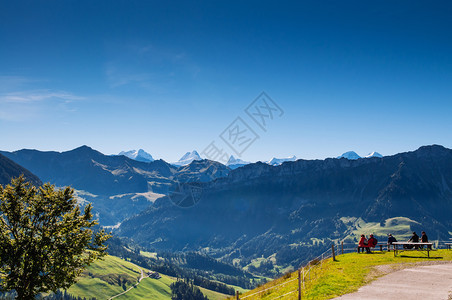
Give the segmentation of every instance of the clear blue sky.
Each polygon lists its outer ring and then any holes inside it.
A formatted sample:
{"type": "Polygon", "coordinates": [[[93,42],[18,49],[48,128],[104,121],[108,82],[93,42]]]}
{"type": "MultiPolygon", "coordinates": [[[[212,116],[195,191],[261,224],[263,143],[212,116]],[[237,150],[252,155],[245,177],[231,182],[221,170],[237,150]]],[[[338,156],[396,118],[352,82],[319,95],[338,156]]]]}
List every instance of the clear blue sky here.
{"type": "Polygon", "coordinates": [[[0,0],[0,149],[9,151],[25,148],[64,151],[86,144],[106,154],[111,154],[130,149],[143,148],[155,157],[173,161],[194,148],[200,152],[213,141],[226,152],[234,154],[219,136],[238,116],[260,136],[242,155],[243,159],[253,161],[295,155],[300,158],[322,158],[335,156],[352,149],[362,156],[374,150],[386,155],[417,149],[420,145],[441,144],[452,149],[452,1],[204,1],[12,1],[0,0]],[[284,112],[268,122],[266,133],[243,111],[264,90],[284,112]]]}

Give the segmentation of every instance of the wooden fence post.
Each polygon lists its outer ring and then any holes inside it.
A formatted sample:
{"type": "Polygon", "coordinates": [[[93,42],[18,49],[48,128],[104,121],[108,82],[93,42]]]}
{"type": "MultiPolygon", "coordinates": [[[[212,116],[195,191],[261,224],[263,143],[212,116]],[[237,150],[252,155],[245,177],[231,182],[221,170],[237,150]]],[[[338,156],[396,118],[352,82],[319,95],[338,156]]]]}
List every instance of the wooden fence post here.
{"type": "Polygon", "coordinates": [[[239,297],[239,291],[236,291],[236,300],[240,300],[239,297]]]}
{"type": "Polygon", "coordinates": [[[341,241],[341,254],[343,255],[344,254],[343,241],[341,241]]]}
{"type": "Polygon", "coordinates": [[[336,261],[335,254],[334,243],[332,246],[332,255],[333,261],[336,261]]]}
{"type": "Polygon", "coordinates": [[[303,270],[302,273],[303,271],[303,276],[302,280],[303,284],[303,289],[305,289],[305,279],[306,275],[304,267],[302,270],[303,270]]]}
{"type": "Polygon", "coordinates": [[[302,281],[301,276],[301,269],[299,269],[298,272],[298,300],[301,300],[301,279],[302,281]]]}

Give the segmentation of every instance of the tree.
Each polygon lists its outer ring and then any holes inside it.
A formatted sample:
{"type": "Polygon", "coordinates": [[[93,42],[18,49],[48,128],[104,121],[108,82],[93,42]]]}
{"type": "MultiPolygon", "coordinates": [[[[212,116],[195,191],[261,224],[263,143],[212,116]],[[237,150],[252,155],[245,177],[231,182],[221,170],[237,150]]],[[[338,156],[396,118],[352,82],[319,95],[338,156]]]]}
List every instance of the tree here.
{"type": "Polygon", "coordinates": [[[37,294],[51,291],[55,292],[60,288],[67,289],[74,283],[86,266],[105,255],[107,247],[103,243],[110,237],[103,229],[94,233],[92,228],[97,225],[97,221],[92,220],[91,205],[85,206],[83,214],[74,197],[74,190],[68,187],[57,191],[53,185],[47,184],[40,187],[31,186],[22,176],[12,180],[10,185],[4,187],[0,185],[0,288],[4,291],[16,290],[18,299],[33,299],[37,294]]]}

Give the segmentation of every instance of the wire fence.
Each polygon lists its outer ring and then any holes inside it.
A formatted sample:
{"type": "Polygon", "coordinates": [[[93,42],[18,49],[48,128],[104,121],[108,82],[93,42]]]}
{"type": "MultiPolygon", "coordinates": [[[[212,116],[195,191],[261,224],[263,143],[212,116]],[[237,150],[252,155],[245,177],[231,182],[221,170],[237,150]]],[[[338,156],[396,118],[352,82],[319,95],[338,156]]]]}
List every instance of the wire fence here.
{"type": "MultiPolygon", "coordinates": [[[[339,255],[359,251],[357,242],[343,242],[333,245],[321,254],[311,260],[304,266],[297,270],[297,275],[294,276],[294,273],[287,274],[284,276],[275,280],[277,284],[270,287],[263,286],[253,293],[241,296],[239,292],[236,292],[235,299],[239,300],[244,299],[259,299],[264,298],[273,300],[276,299],[298,299],[300,300],[305,293],[307,286],[320,276],[322,267],[325,261],[331,258],[334,260],[339,255]],[[265,297],[271,294],[277,294],[269,298],[265,297]],[[296,286],[294,284],[296,280],[296,286]]],[[[452,241],[440,241],[432,241],[434,249],[447,249],[452,250],[452,241]]],[[[391,251],[389,245],[386,243],[378,243],[374,250],[375,251],[391,251]]]]}

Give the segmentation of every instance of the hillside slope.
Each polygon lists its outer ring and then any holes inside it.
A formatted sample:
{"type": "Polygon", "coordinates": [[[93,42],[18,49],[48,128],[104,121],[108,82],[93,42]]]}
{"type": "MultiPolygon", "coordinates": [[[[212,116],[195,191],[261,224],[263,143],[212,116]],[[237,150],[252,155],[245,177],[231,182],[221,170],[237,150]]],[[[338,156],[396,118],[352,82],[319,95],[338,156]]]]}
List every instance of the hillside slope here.
{"type": "MultiPolygon", "coordinates": [[[[133,286],[141,275],[141,268],[146,274],[149,270],[146,269],[114,256],[107,256],[102,260],[94,263],[86,269],[76,283],[68,289],[68,293],[83,298],[95,297],[97,299],[106,299],[119,294],[133,286]]],[[[171,299],[171,292],[170,285],[177,280],[172,277],[161,274],[161,278],[157,279],[147,277],[142,279],[140,283],[125,294],[114,299],[144,299],[167,300],[171,299]]],[[[203,293],[213,300],[227,299],[226,295],[205,289],[202,289],[203,293]]]]}
{"type": "Polygon", "coordinates": [[[19,177],[20,175],[24,175],[26,180],[37,186],[42,185],[41,180],[35,175],[28,170],[11,160],[4,156],[0,154],[0,185],[10,184],[12,178],[19,177]]]}

